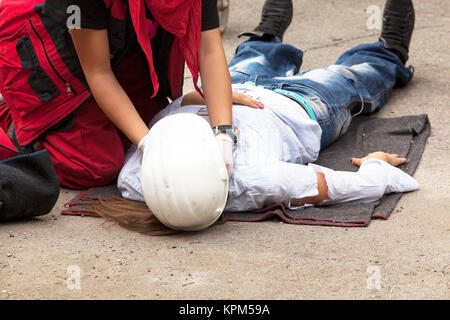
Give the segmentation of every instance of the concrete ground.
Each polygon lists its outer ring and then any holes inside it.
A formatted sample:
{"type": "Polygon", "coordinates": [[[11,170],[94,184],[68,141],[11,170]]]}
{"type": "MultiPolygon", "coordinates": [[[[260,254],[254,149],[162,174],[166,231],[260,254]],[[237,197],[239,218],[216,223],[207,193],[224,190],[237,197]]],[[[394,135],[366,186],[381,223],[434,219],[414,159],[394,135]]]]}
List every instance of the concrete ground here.
{"type": "MultiPolygon", "coordinates": [[[[416,1],[416,28],[411,47],[411,62],[416,68],[415,78],[409,87],[395,91],[387,105],[376,117],[390,117],[428,113],[433,128],[423,158],[415,176],[421,185],[420,190],[404,196],[388,221],[373,221],[368,228],[350,228],[295,226],[272,221],[263,223],[229,223],[198,233],[164,237],[148,237],[126,231],[95,218],[68,217],[59,215],[63,204],[74,196],[75,192],[64,189],[52,214],[27,222],[0,224],[0,299],[450,299],[450,178],[450,129],[449,111],[450,73],[450,2],[446,0],[416,1]],[[76,276],[80,270],[81,282],[69,281],[76,276]]],[[[383,6],[383,0],[295,0],[295,18],[284,40],[305,50],[304,69],[329,65],[345,50],[359,43],[376,41],[379,31],[367,29],[367,8],[371,5],[383,6]]],[[[235,37],[239,32],[256,27],[264,0],[231,0],[231,12],[228,31],[223,38],[227,54],[230,59],[239,40],[235,37]]]]}

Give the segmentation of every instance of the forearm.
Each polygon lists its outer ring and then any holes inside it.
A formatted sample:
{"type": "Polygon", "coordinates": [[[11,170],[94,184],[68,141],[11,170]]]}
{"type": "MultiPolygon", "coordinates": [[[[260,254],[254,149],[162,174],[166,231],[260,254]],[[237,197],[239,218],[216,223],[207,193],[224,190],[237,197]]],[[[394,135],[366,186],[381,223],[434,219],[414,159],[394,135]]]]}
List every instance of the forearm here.
{"type": "Polygon", "coordinates": [[[194,105],[206,105],[206,103],[203,97],[196,91],[195,91],[185,94],[181,103],[181,106],[194,105]]]}
{"type": "Polygon", "coordinates": [[[100,108],[113,123],[118,128],[128,137],[133,144],[138,145],[139,141],[147,134],[149,130],[144,122],[136,110],[132,102],[117,80],[112,72],[101,72],[86,76],[91,90],[96,101],[100,108]]]}
{"type": "Polygon", "coordinates": [[[86,78],[91,91],[97,103],[101,109],[112,122],[129,138],[131,142],[137,145],[142,137],[144,137],[149,130],[137,112],[131,101],[117,80],[111,68],[108,34],[106,29],[101,30],[81,29],[72,29],[70,33],[86,78]]]}
{"type": "Polygon", "coordinates": [[[232,94],[231,81],[226,59],[218,29],[208,31],[204,32],[203,31],[199,53],[199,67],[201,76],[203,91],[212,127],[219,125],[228,125],[232,124],[232,94]]]}

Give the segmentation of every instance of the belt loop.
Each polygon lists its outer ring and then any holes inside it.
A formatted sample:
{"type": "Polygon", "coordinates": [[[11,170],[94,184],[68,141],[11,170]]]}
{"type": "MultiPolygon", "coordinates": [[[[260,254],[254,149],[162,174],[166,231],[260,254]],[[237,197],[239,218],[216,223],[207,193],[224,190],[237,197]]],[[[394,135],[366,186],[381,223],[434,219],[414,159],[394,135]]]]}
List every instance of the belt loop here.
{"type": "Polygon", "coordinates": [[[255,76],[250,76],[245,79],[244,79],[242,83],[245,84],[250,85],[257,86],[257,81],[258,77],[257,75],[255,76]]]}

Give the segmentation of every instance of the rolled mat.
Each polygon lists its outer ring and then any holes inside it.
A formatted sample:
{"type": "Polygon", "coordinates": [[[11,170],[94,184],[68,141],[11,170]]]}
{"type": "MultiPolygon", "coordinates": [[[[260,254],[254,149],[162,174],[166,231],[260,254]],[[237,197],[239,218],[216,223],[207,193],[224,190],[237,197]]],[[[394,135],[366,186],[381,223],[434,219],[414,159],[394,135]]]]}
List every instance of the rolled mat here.
{"type": "MultiPolygon", "coordinates": [[[[359,170],[348,161],[352,157],[363,157],[372,152],[381,151],[398,154],[399,156],[408,158],[408,162],[400,166],[399,168],[412,175],[415,171],[421,159],[427,139],[432,129],[427,115],[418,115],[393,118],[375,118],[364,116],[355,117],[345,135],[321,152],[316,164],[337,170],[348,171],[355,171],[359,170]]],[[[373,203],[367,203],[353,202],[324,207],[308,207],[301,210],[289,210],[282,204],[275,204],[262,209],[249,212],[226,212],[225,216],[227,221],[257,222],[275,219],[291,224],[316,225],[350,227],[363,227],[368,226],[372,218],[388,219],[403,193],[388,194],[378,201],[373,203]]],[[[116,186],[109,186],[101,188],[94,188],[81,193],[65,205],[66,209],[62,211],[62,215],[71,215],[94,216],[89,210],[89,206],[100,199],[106,201],[113,196],[121,196],[116,186]]]]}

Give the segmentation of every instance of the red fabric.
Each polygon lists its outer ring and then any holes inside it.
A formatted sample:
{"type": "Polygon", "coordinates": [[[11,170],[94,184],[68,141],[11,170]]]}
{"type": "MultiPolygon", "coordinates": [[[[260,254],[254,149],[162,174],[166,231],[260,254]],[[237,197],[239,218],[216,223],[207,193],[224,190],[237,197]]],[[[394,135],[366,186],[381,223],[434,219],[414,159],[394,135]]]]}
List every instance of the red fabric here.
{"type": "Polygon", "coordinates": [[[198,74],[198,52],[200,43],[201,29],[201,11],[202,5],[201,0],[129,0],[130,12],[134,28],[136,32],[138,41],[146,56],[154,89],[154,93],[152,97],[156,96],[159,89],[159,82],[153,64],[153,55],[147,27],[146,8],[146,3],[149,8],[153,16],[163,29],[174,35],[179,42],[179,47],[193,76],[194,85],[197,90],[200,91],[197,86],[198,74]]]}
{"type": "Polygon", "coordinates": [[[126,12],[127,8],[125,3],[122,1],[108,0],[104,0],[104,2],[107,8],[111,10],[111,16],[117,19],[122,20],[126,19],[126,12]]]}
{"type": "MultiPolygon", "coordinates": [[[[192,74],[195,88],[200,91],[197,86],[198,74],[198,52],[200,43],[201,31],[201,16],[202,0],[145,0],[156,21],[160,24],[162,28],[174,35],[179,41],[179,45],[188,66],[192,74]]],[[[134,1],[130,0],[130,5],[134,1]]]]}
{"type": "MultiPolygon", "coordinates": [[[[138,41],[146,56],[154,90],[153,97],[156,96],[159,89],[159,82],[153,64],[153,55],[147,26],[146,7],[147,5],[153,16],[163,29],[171,33],[176,37],[171,49],[171,58],[169,68],[169,77],[172,96],[172,100],[178,98],[182,93],[183,70],[185,61],[193,76],[194,85],[197,91],[201,92],[197,85],[199,72],[198,61],[198,50],[200,45],[201,29],[201,20],[202,0],[129,0],[130,13],[135,31],[137,35],[138,41]]],[[[117,19],[122,20],[126,18],[126,7],[123,0],[103,0],[107,8],[111,10],[112,16],[117,19]]]]}
{"type": "Polygon", "coordinates": [[[8,158],[16,156],[18,153],[10,151],[12,150],[16,150],[15,146],[7,135],[7,131],[2,128],[9,128],[11,122],[11,118],[10,113],[4,101],[1,101],[0,104],[0,156],[0,160],[8,159],[8,158]]]}
{"type": "Polygon", "coordinates": [[[11,124],[11,114],[8,109],[5,102],[1,100],[0,105],[0,157],[0,161],[6,159],[13,157],[18,154],[7,149],[16,150],[16,148],[11,140],[7,135],[8,129],[11,124]]]}
{"type": "MultiPolygon", "coordinates": [[[[74,189],[83,189],[111,184],[117,177],[124,162],[124,151],[129,147],[130,143],[117,129],[96,104],[95,100],[91,99],[81,110],[76,113],[75,121],[71,129],[66,132],[52,132],[41,140],[38,149],[47,149],[55,168],[61,186],[74,189]]],[[[159,103],[148,98],[152,91],[151,82],[146,65],[146,60],[144,56],[138,54],[122,62],[117,74],[117,79],[129,96],[143,120],[147,123],[167,104],[163,101],[159,103]]],[[[0,144],[2,140],[1,128],[5,132],[9,126],[11,116],[9,108],[0,104],[0,144]]],[[[12,156],[7,154],[2,158],[3,154],[0,147],[0,160],[12,156]]]]}
{"type": "MultiPolygon", "coordinates": [[[[130,143],[117,129],[101,110],[93,99],[76,114],[75,125],[67,132],[52,132],[42,142],[40,147],[47,149],[52,160],[59,180],[62,186],[75,189],[82,189],[103,186],[110,184],[116,179],[123,165],[125,150],[129,148],[130,143]]],[[[122,87],[127,93],[146,124],[166,105],[149,99],[152,89],[145,58],[138,54],[124,61],[120,66],[116,76],[122,87]]]]}
{"type": "MultiPolygon", "coordinates": [[[[0,5],[0,90],[7,104],[0,108],[0,138],[7,142],[6,134],[10,123],[14,120],[18,140],[21,145],[29,144],[40,138],[40,147],[48,149],[62,186],[73,188],[97,187],[112,182],[116,177],[122,165],[124,149],[129,143],[122,137],[92,99],[78,112],[72,129],[66,132],[56,132],[52,131],[42,138],[40,137],[64,119],[91,98],[91,94],[87,87],[72,74],[63,61],[34,6],[46,2],[42,0],[1,0],[0,5]],[[56,86],[58,95],[46,101],[39,98],[28,83],[32,71],[23,68],[17,48],[18,40],[29,39],[34,50],[39,64],[52,83],[56,86]]],[[[198,63],[197,59],[201,30],[201,0],[153,0],[148,4],[156,20],[164,29],[174,34],[175,38],[171,48],[168,75],[173,100],[181,95],[184,61],[185,59],[194,77],[195,86],[198,78],[198,63]]],[[[121,64],[121,70],[116,76],[146,123],[160,110],[165,106],[165,102],[150,101],[150,96],[155,97],[159,88],[159,84],[153,64],[153,58],[147,28],[145,10],[146,0],[129,0],[131,14],[139,42],[146,56],[135,58],[121,64]]],[[[114,17],[121,20],[126,19],[126,7],[121,0],[104,0],[114,17]]],[[[0,153],[0,159],[12,156],[0,153]]]]}
{"type": "MultiPolygon", "coordinates": [[[[21,145],[27,145],[31,143],[74,111],[84,102],[91,97],[90,91],[70,71],[60,57],[56,48],[34,8],[38,4],[42,4],[45,0],[2,0],[0,4],[0,89],[11,110],[11,116],[15,124],[17,138],[21,145]],[[28,36],[35,51],[40,65],[60,92],[58,96],[46,102],[40,100],[28,85],[28,80],[32,71],[23,68],[16,47],[18,41],[28,36]],[[55,68],[64,81],[54,72],[55,68]],[[68,90],[67,83],[71,87],[72,93],[68,90]]],[[[172,99],[178,98],[182,94],[183,70],[185,58],[194,78],[195,86],[198,78],[198,66],[197,57],[201,28],[201,0],[152,0],[149,4],[162,27],[174,33],[175,39],[171,49],[168,75],[172,99]]],[[[149,76],[154,90],[150,96],[154,97],[159,89],[159,84],[153,64],[153,59],[146,26],[145,7],[145,0],[129,0],[132,17],[140,43],[146,56],[148,63],[149,76]]],[[[118,19],[126,19],[126,7],[122,0],[104,0],[114,17],[118,19]]]]}
{"type": "Polygon", "coordinates": [[[15,150],[15,148],[11,141],[4,130],[0,128],[0,160],[8,159],[18,155],[17,153],[11,150],[15,150]]]}
{"type": "Polygon", "coordinates": [[[90,95],[88,88],[81,83],[68,69],[62,60],[50,36],[42,23],[40,18],[34,10],[32,5],[41,4],[43,0],[29,0],[23,1],[3,0],[0,5],[0,90],[11,111],[11,116],[15,125],[17,138],[21,145],[27,145],[63,119],[69,114],[77,109],[90,95]],[[17,49],[17,42],[25,37],[29,38],[41,67],[60,92],[58,96],[46,102],[39,99],[28,83],[30,75],[33,71],[23,68],[17,49]],[[57,69],[59,74],[65,81],[61,80],[53,69],[57,69]],[[68,91],[67,83],[71,85],[72,93],[68,91]]]}
{"type": "Polygon", "coordinates": [[[169,60],[170,62],[167,73],[173,100],[181,96],[183,88],[184,75],[184,67],[185,61],[183,55],[179,46],[179,40],[175,38],[172,44],[172,48],[169,60]],[[180,77],[180,74],[183,74],[183,76],[180,77]]]}
{"type": "MultiPolygon", "coordinates": [[[[11,114],[9,109],[5,101],[1,101],[3,102],[0,102],[0,128],[1,128],[6,132],[7,132],[12,122],[11,114]]],[[[3,160],[1,157],[0,160],[3,160]]]]}
{"type": "Polygon", "coordinates": [[[75,122],[71,130],[64,132],[53,132],[46,137],[40,144],[39,149],[46,148],[52,161],[61,186],[74,189],[82,189],[94,186],[102,186],[112,183],[117,176],[123,164],[124,158],[124,149],[118,132],[115,127],[97,105],[93,99],[76,114],[75,122]]]}
{"type": "Polygon", "coordinates": [[[140,45],[146,56],[153,85],[154,91],[152,98],[156,96],[156,95],[159,90],[159,83],[158,79],[153,63],[153,54],[149,37],[146,24],[146,15],[145,4],[143,0],[134,1],[130,0],[130,12],[132,19],[133,25],[136,32],[137,38],[140,45]]]}

